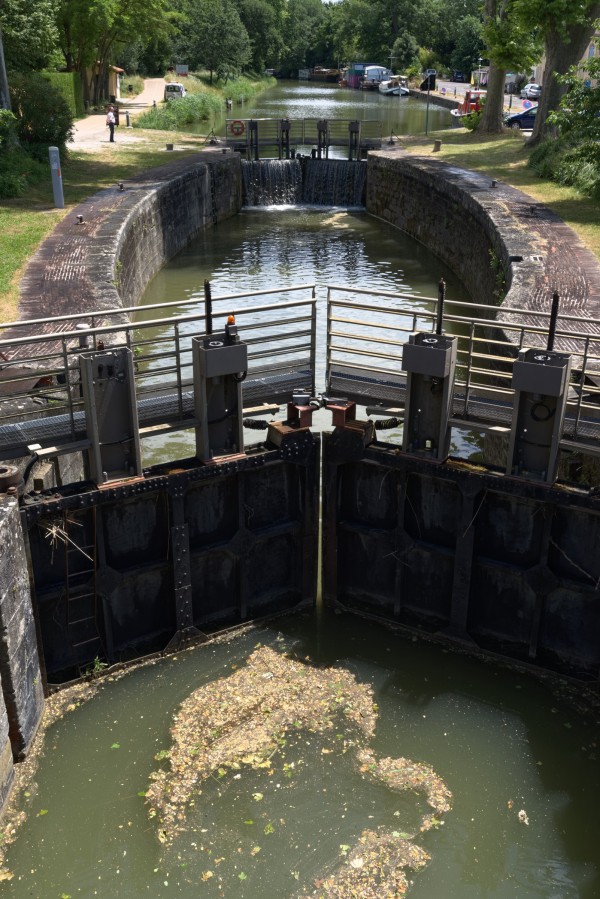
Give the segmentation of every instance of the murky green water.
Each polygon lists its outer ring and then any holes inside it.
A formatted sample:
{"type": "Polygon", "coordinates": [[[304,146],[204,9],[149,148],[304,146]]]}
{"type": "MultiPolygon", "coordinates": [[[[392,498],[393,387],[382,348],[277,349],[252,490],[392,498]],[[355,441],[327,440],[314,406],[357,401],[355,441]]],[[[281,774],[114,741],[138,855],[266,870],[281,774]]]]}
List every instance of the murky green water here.
{"type": "Polygon", "coordinates": [[[454,792],[454,806],[442,826],[418,839],[433,858],[416,876],[409,894],[416,899],[595,899],[600,893],[597,810],[600,802],[596,732],[545,686],[527,677],[391,634],[380,627],[346,617],[283,619],[278,628],[248,633],[225,645],[206,646],[139,670],[104,686],[96,700],[66,716],[49,733],[35,788],[29,800],[29,817],[6,860],[15,878],[2,886],[2,895],[43,899],[80,896],[235,897],[250,899],[295,897],[339,860],[342,846],[353,845],[363,828],[382,826],[400,833],[416,825],[416,799],[412,794],[395,795],[365,782],[344,756],[322,753],[322,746],[311,734],[299,734],[269,771],[243,771],[241,777],[214,778],[196,802],[194,832],[186,835],[167,853],[159,843],[142,796],[159,752],[169,746],[169,724],[178,704],[196,687],[232,673],[260,641],[327,665],[343,665],[374,689],[380,717],[373,746],[378,756],[404,756],[431,764],[454,792]],[[286,777],[282,764],[294,761],[293,777],[286,777]],[[528,826],[517,820],[521,809],[528,813],[528,826]]]}

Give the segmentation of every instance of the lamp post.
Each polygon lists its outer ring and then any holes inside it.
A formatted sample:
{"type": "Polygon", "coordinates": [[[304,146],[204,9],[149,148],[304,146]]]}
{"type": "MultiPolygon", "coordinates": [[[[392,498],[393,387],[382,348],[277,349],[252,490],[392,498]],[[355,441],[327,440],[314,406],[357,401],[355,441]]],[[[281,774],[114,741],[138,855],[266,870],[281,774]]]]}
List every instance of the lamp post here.
{"type": "Polygon", "coordinates": [[[478,71],[478,82],[477,86],[479,90],[481,87],[481,69],[482,59],[483,58],[479,57],[478,62],[479,66],[478,71]]]}

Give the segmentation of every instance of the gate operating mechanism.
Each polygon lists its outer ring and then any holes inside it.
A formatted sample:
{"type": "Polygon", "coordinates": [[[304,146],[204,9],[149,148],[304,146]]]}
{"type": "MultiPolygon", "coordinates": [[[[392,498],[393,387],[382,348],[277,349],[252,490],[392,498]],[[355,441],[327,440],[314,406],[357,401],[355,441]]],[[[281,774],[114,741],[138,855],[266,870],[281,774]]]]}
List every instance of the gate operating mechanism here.
{"type": "Polygon", "coordinates": [[[224,332],[192,338],[195,416],[200,425],[196,428],[196,456],[204,462],[214,461],[216,457],[243,453],[243,426],[242,383],[246,376],[248,362],[247,345],[240,340],[234,316],[230,314],[224,332]]]}
{"type": "Polygon", "coordinates": [[[442,329],[446,282],[442,278],[439,283],[435,333],[412,333],[403,348],[402,369],[408,372],[406,390],[403,442],[404,451],[444,461],[448,456],[451,430],[449,423],[452,412],[452,403],[457,351],[457,338],[445,336],[442,329]]]}
{"type": "Polygon", "coordinates": [[[134,377],[133,354],[129,348],[122,347],[79,354],[82,390],[85,407],[87,436],[91,443],[88,453],[90,476],[98,486],[127,478],[142,476],[141,454],[134,377]]]}
{"type": "Polygon", "coordinates": [[[512,384],[515,394],[508,454],[507,474],[515,474],[532,479],[553,483],[556,478],[559,458],[559,442],[561,438],[566,407],[571,365],[571,355],[535,349],[522,349],[513,368],[512,384]]]}
{"type": "Polygon", "coordinates": [[[556,480],[559,460],[559,443],[561,439],[568,395],[571,366],[571,355],[553,351],[559,304],[559,294],[554,291],[546,349],[521,349],[513,368],[512,384],[515,394],[506,473],[552,483],[556,480]]]}

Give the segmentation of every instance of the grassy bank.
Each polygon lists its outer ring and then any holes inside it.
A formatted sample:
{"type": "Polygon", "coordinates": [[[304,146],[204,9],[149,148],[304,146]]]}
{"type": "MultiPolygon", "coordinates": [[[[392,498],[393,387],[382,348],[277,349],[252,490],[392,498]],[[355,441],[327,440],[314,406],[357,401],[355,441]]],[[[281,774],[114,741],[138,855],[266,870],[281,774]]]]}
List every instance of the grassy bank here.
{"type": "Polygon", "coordinates": [[[106,144],[94,152],[71,152],[69,158],[61,163],[65,206],[62,210],[53,208],[53,197],[49,172],[47,181],[30,190],[26,196],[0,202],[0,323],[18,319],[19,282],[27,262],[40,244],[50,233],[58,222],[71,213],[75,206],[98,191],[172,160],[173,156],[165,151],[165,141],[174,142],[184,148],[177,154],[195,152],[203,147],[204,139],[188,135],[167,134],[160,132],[139,132],[140,142],[119,145],[118,154],[112,153],[106,144]]]}
{"type": "Polygon", "coordinates": [[[439,138],[442,142],[440,151],[435,157],[454,165],[488,174],[492,178],[512,185],[527,193],[538,202],[549,205],[577,234],[600,261],[600,207],[597,201],[583,196],[573,188],[565,187],[541,178],[527,165],[529,154],[522,133],[512,131],[500,136],[484,136],[461,129],[438,132],[426,138],[422,136],[403,139],[402,146],[410,152],[423,153],[432,153],[433,140],[439,138]]]}
{"type": "MultiPolygon", "coordinates": [[[[58,222],[80,202],[97,191],[172,159],[165,151],[165,142],[173,142],[185,152],[195,152],[204,145],[204,138],[173,132],[135,130],[135,141],[119,144],[117,153],[110,152],[109,145],[105,144],[92,152],[72,152],[69,159],[63,163],[63,180],[66,210],[54,210],[50,179],[33,189],[24,197],[0,203],[0,323],[17,319],[19,281],[27,261],[58,222]]],[[[442,140],[441,151],[435,156],[449,163],[487,173],[492,178],[512,184],[530,195],[538,202],[548,204],[577,232],[585,244],[600,258],[600,213],[597,202],[583,198],[574,190],[540,179],[527,165],[527,152],[521,135],[512,133],[499,137],[483,137],[458,129],[438,133],[427,138],[405,138],[401,144],[410,152],[431,153],[434,137],[442,140]]]]}

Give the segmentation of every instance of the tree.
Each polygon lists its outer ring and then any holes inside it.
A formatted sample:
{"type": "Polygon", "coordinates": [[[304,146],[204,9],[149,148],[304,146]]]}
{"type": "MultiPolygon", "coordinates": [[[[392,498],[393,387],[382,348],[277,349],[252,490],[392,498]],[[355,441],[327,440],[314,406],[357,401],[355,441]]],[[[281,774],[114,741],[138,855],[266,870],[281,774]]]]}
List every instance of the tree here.
{"type": "Polygon", "coordinates": [[[392,48],[392,53],[394,68],[400,72],[404,72],[415,64],[418,60],[418,45],[416,40],[412,34],[405,32],[394,41],[392,48]]]}
{"type": "Polygon", "coordinates": [[[22,72],[44,69],[49,63],[58,46],[58,33],[54,20],[54,3],[50,0],[5,0],[0,9],[0,26],[3,31],[5,64],[8,70],[22,72]]]}
{"type": "Polygon", "coordinates": [[[274,66],[279,60],[283,47],[283,41],[278,13],[272,5],[264,0],[241,0],[239,7],[240,18],[248,34],[251,48],[250,65],[253,71],[261,74],[268,65],[274,66]]]}
{"type": "Polygon", "coordinates": [[[530,144],[536,144],[545,137],[555,133],[555,127],[548,119],[549,112],[558,109],[561,99],[567,88],[566,84],[557,79],[557,75],[565,75],[571,67],[579,63],[595,31],[595,22],[600,16],[600,0],[517,0],[520,15],[527,26],[537,28],[544,40],[545,67],[544,86],[539,103],[535,126],[530,140],[530,144]]]}
{"type": "Polygon", "coordinates": [[[531,31],[526,27],[517,13],[516,0],[484,0],[484,32],[490,64],[488,74],[486,101],[477,127],[478,131],[486,133],[501,133],[503,126],[503,113],[505,78],[507,72],[524,68],[529,69],[539,55],[539,45],[531,31]]]}
{"type": "Polygon", "coordinates": [[[469,74],[475,69],[479,58],[483,58],[485,54],[485,47],[483,39],[483,24],[480,17],[472,15],[467,15],[460,22],[460,27],[455,30],[455,40],[449,62],[451,68],[469,74]]]}
{"type": "Polygon", "coordinates": [[[84,96],[94,103],[100,102],[107,95],[108,66],[117,55],[119,48],[138,40],[146,41],[171,32],[171,7],[166,0],[58,0],[56,11],[56,21],[59,32],[60,48],[65,60],[67,70],[79,72],[84,86],[84,96]]]}
{"type": "Polygon", "coordinates": [[[3,38],[1,28],[0,31],[0,109],[11,111],[11,107],[8,80],[7,79],[3,45],[3,38]]]}
{"type": "Polygon", "coordinates": [[[197,4],[190,8],[190,19],[189,24],[191,36],[189,46],[191,57],[190,62],[194,65],[202,65],[209,71],[211,84],[215,73],[219,77],[225,78],[238,75],[251,58],[250,39],[237,11],[231,0],[203,0],[202,4],[197,4]]]}
{"type": "Polygon", "coordinates": [[[289,74],[297,74],[297,70],[315,62],[309,55],[315,45],[319,26],[325,14],[323,5],[320,0],[289,0],[284,29],[284,39],[286,44],[282,64],[282,68],[289,74]]]}

